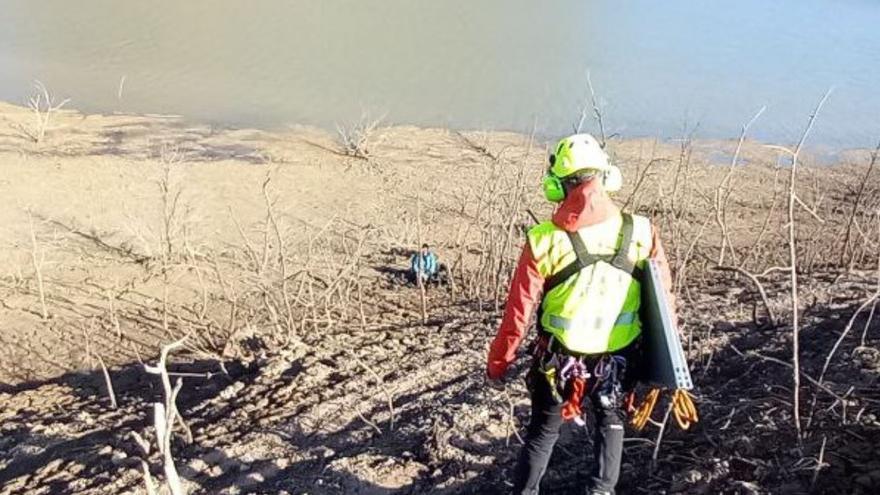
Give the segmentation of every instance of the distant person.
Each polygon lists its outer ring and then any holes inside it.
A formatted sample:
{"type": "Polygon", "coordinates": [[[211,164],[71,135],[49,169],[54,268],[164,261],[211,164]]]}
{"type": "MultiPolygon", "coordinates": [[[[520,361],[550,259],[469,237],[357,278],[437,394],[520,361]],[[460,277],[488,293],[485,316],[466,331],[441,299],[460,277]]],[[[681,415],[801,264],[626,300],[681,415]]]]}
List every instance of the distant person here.
{"type": "Polygon", "coordinates": [[[502,379],[524,337],[534,309],[538,309],[538,332],[532,366],[527,378],[532,404],[526,439],[513,472],[514,494],[536,494],[564,420],[582,421],[581,403],[589,396],[597,423],[594,433],[595,457],[586,494],[614,494],[620,471],[626,414],[624,410],[624,397],[634,386],[641,359],[640,274],[649,258],[657,259],[667,288],[671,278],[659,237],[647,218],[620,212],[607,193],[619,190],[623,182],[619,168],[610,165],[607,156],[594,137],[582,133],[561,140],[550,158],[550,167],[542,182],[546,199],[559,204],[550,220],[531,228],[512,281],[503,318],[488,355],[487,374],[490,380],[502,379]]]}
{"type": "Polygon", "coordinates": [[[431,251],[428,244],[423,244],[420,251],[413,254],[410,261],[410,269],[409,276],[410,282],[415,284],[426,283],[437,280],[439,267],[437,256],[431,251]]]}

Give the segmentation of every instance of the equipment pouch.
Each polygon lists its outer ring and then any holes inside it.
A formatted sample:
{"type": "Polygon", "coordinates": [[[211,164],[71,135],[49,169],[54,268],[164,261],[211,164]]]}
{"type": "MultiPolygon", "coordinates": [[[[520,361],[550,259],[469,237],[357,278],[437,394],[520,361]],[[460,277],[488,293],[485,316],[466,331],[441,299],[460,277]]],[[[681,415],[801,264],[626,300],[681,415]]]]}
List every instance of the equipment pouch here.
{"type": "Polygon", "coordinates": [[[564,402],[561,390],[564,385],[560,383],[558,358],[555,354],[551,354],[549,359],[539,361],[536,369],[542,379],[546,381],[549,391],[554,403],[559,404],[564,402]]]}

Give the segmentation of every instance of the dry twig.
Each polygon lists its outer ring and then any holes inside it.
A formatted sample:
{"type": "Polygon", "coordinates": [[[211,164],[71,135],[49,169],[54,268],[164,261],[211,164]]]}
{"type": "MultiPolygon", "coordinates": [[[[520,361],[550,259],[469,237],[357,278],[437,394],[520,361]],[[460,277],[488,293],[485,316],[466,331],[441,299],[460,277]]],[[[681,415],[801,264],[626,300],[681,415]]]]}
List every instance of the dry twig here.
{"type": "Polygon", "coordinates": [[[796,184],[798,160],[803,146],[823,105],[833,89],[829,89],[820,100],[810,117],[807,126],[802,134],[800,139],[793,151],[790,151],[791,157],[791,169],[788,196],[788,242],[789,250],[792,308],[792,358],[793,380],[793,416],[799,442],[801,438],[800,407],[800,391],[799,332],[799,310],[796,238],[796,226],[794,214],[797,194],[796,189],[796,184]]]}
{"type": "Polygon", "coordinates": [[[41,311],[41,315],[44,320],[48,319],[49,315],[46,303],[45,293],[42,269],[45,259],[45,253],[39,247],[37,240],[32,215],[28,208],[27,213],[30,228],[31,240],[32,244],[31,255],[31,259],[36,279],[41,311]]]}

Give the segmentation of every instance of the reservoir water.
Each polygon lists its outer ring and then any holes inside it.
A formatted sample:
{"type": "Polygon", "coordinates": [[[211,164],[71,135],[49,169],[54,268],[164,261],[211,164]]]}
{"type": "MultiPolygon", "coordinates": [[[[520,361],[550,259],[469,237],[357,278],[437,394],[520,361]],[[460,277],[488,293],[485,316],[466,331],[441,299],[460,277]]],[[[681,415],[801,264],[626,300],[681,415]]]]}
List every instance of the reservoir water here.
{"type": "Polygon", "coordinates": [[[880,2],[873,0],[740,0],[734,3],[708,0],[476,0],[226,0],[123,2],[116,0],[0,0],[0,99],[23,103],[34,79],[39,79],[60,96],[72,98],[72,107],[88,112],[178,113],[192,119],[236,126],[280,127],[296,123],[326,126],[356,120],[365,112],[391,123],[493,130],[535,131],[548,137],[570,131],[587,92],[588,71],[603,108],[609,134],[673,138],[694,126],[698,137],[736,137],[742,124],[764,104],[768,108],[752,129],[755,138],[782,143],[795,142],[816,102],[830,86],[835,88],[815,128],[812,144],[833,149],[873,146],[880,137],[880,2]]]}

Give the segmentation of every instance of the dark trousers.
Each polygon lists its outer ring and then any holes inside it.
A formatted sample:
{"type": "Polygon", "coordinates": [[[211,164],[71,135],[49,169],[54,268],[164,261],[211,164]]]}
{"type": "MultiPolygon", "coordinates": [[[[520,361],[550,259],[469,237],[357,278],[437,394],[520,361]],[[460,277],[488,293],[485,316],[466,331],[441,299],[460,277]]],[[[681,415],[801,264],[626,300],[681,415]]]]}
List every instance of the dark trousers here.
{"type": "MultiPolygon", "coordinates": [[[[593,434],[595,463],[591,472],[588,493],[613,493],[618,480],[621,463],[626,414],[623,408],[624,394],[631,390],[635,381],[633,366],[637,361],[638,344],[633,344],[615,354],[620,355],[627,359],[627,369],[617,377],[617,383],[604,383],[595,387],[590,383],[589,397],[596,420],[596,426],[593,434]]],[[[522,449],[514,472],[514,494],[539,494],[539,485],[547,467],[563,421],[560,413],[562,405],[555,402],[551,394],[550,386],[540,373],[531,372],[529,376],[531,395],[531,419],[527,429],[525,444],[522,449]]]]}

